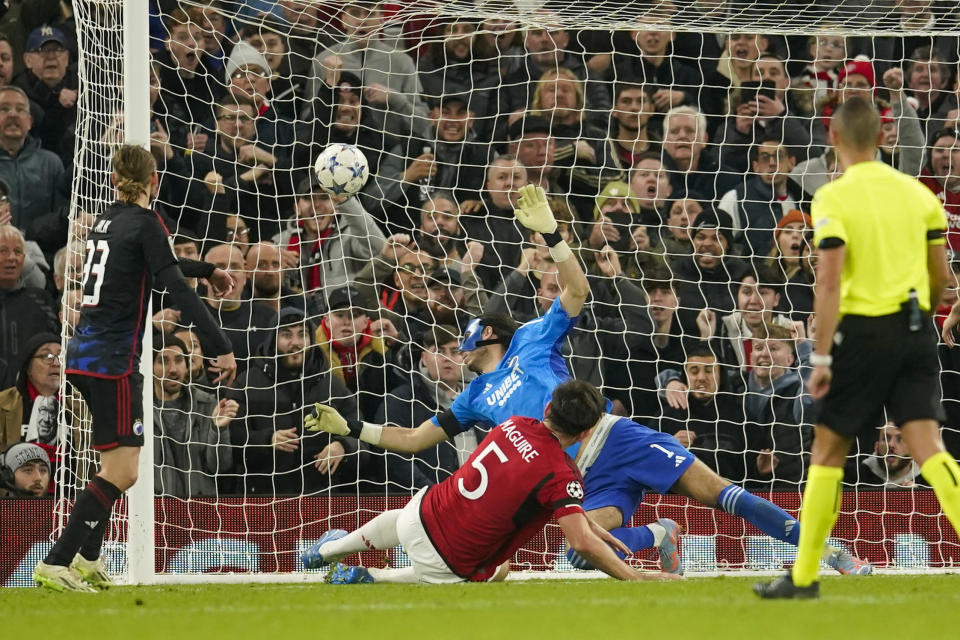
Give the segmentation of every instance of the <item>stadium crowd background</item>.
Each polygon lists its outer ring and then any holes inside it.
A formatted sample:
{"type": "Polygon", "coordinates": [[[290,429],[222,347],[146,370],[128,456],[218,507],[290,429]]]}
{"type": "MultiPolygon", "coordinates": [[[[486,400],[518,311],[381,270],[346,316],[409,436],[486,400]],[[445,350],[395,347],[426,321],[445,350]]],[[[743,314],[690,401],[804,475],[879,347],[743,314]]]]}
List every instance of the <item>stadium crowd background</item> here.
{"type": "MultiPolygon", "coordinates": [[[[954,272],[960,272],[959,38],[952,36],[721,35],[638,29],[610,33],[424,17],[385,30],[396,4],[282,1],[151,0],[151,148],[162,174],[157,205],[180,256],[204,259],[230,271],[238,284],[223,300],[207,300],[233,343],[242,372],[231,389],[211,388],[197,339],[159,292],[154,298],[155,491],[171,496],[405,493],[450,475],[484,434],[470,433],[409,458],[349,440],[302,432],[314,402],[332,402],[343,415],[412,427],[447,407],[468,378],[456,350],[465,322],[479,313],[505,313],[524,323],[547,309],[560,290],[556,273],[541,238],[528,234],[512,217],[518,186],[543,185],[563,232],[587,271],[593,295],[566,347],[573,372],[601,386],[617,412],[674,435],[718,472],[752,490],[801,488],[808,463],[813,414],[804,386],[816,263],[807,213],[815,190],[838,175],[826,134],[834,106],[853,94],[874,99],[885,121],[881,160],[917,177],[946,202],[954,272]],[[371,178],[359,197],[333,199],[313,180],[312,160],[330,142],[357,144],[369,159],[371,178]]],[[[68,396],[60,398],[60,332],[77,321],[84,238],[102,203],[80,200],[72,235],[68,222],[79,83],[70,2],[9,2],[0,20],[0,295],[0,450],[28,441],[3,459],[12,495],[45,495],[41,468],[77,462],[57,451],[81,448],[83,435],[69,419],[83,414],[68,396]],[[66,424],[56,421],[61,403],[68,403],[66,424]]],[[[878,437],[862,440],[847,466],[845,482],[861,489],[909,487],[923,481],[894,426],[877,415],[878,437]]],[[[960,455],[960,361],[942,345],[945,440],[954,456],[960,455]]],[[[958,19],[944,3],[906,1],[885,16],[887,27],[930,31],[958,19]]],[[[89,142],[107,151],[122,138],[118,114],[89,142]]],[[[677,2],[674,24],[729,3],[677,2]]],[[[938,323],[958,296],[954,285],[942,300],[938,323]]]]}

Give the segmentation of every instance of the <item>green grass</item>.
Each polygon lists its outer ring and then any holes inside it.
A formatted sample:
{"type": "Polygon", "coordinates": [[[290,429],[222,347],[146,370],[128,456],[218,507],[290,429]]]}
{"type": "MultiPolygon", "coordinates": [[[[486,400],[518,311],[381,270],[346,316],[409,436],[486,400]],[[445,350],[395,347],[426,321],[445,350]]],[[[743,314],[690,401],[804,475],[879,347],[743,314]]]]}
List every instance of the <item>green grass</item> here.
{"type": "Polygon", "coordinates": [[[134,640],[238,639],[281,640],[304,637],[324,640],[413,639],[592,638],[695,638],[703,640],[801,638],[805,639],[903,637],[931,639],[957,637],[960,614],[960,575],[878,576],[866,578],[829,577],[823,580],[820,601],[762,602],[749,591],[754,578],[691,579],[682,582],[625,584],[611,580],[535,581],[443,586],[397,585],[219,585],[116,588],[99,594],[59,594],[37,589],[0,589],[3,638],[127,638],[134,640]]]}

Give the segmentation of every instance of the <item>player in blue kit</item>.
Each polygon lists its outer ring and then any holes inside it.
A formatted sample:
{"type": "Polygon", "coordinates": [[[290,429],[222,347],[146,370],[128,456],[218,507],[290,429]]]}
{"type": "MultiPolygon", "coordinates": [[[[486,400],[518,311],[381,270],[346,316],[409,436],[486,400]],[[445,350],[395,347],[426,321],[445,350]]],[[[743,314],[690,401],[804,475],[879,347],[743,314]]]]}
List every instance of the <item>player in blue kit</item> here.
{"type": "MultiPolygon", "coordinates": [[[[307,429],[352,436],[385,449],[405,453],[416,453],[477,425],[490,429],[515,414],[541,420],[554,388],[571,377],[561,351],[563,340],[575,324],[589,291],[587,280],[577,260],[556,232],[556,224],[541,188],[530,186],[521,188],[517,218],[529,229],[542,233],[558,268],[561,292],[546,314],[519,327],[507,316],[485,314],[468,324],[461,346],[467,368],[479,374],[445,412],[412,429],[342,419],[332,407],[317,405],[317,414],[304,422],[307,429]]],[[[587,488],[585,504],[591,518],[627,544],[633,552],[656,545],[664,571],[679,572],[678,525],[667,517],[644,527],[625,527],[647,489],[666,493],[670,489],[708,505],[717,506],[742,517],[772,536],[796,544],[797,522],[779,507],[748,493],[716,475],[673,438],[628,420],[606,415],[583,447],[585,481],[587,488]]],[[[304,553],[304,563],[309,569],[316,559],[316,546],[304,553]]],[[[854,558],[840,571],[852,573],[864,564],[854,558]]],[[[828,556],[842,559],[845,552],[833,549],[828,556]]]]}
{"type": "MultiPolygon", "coordinates": [[[[557,385],[571,378],[560,349],[563,340],[575,324],[589,292],[589,286],[582,268],[557,230],[557,224],[542,188],[527,184],[519,190],[517,218],[526,228],[541,234],[557,267],[561,292],[546,314],[519,327],[508,315],[487,314],[470,322],[460,346],[467,367],[478,375],[454,401],[448,410],[413,429],[342,420],[332,407],[316,405],[316,416],[307,417],[304,428],[354,436],[368,443],[397,452],[416,453],[465,431],[476,425],[489,429],[516,415],[542,420],[545,409],[557,385]]],[[[304,554],[304,566],[311,567],[316,555],[313,548],[304,554]]]]}
{"type": "MultiPolygon", "coordinates": [[[[659,432],[628,419],[608,414],[602,417],[589,436],[567,449],[584,475],[585,492],[584,507],[591,519],[623,542],[634,552],[654,546],[658,548],[663,572],[681,572],[675,529],[669,520],[638,527],[624,527],[639,505],[648,490],[663,494],[672,492],[741,517],[769,536],[796,546],[799,539],[800,526],[797,520],[773,503],[752,494],[722,478],[685,448],[671,435],[659,432]]],[[[825,545],[821,558],[830,566],[845,575],[863,575],[871,573],[872,567],[842,548],[825,545]]],[[[588,570],[591,566],[571,549],[567,555],[574,567],[588,570]]]]}

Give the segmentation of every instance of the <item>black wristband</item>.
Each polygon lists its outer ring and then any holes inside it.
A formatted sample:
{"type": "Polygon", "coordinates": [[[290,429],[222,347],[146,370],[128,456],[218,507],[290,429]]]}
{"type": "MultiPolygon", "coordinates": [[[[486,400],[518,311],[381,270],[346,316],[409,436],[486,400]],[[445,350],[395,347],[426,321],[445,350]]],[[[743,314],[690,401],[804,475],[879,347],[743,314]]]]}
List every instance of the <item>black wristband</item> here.
{"type": "Polygon", "coordinates": [[[547,246],[552,248],[557,245],[561,242],[563,242],[563,239],[560,233],[556,231],[549,233],[542,233],[547,246]]]}
{"type": "Polygon", "coordinates": [[[451,409],[447,409],[444,413],[437,416],[440,426],[446,434],[448,438],[452,440],[455,436],[465,430],[461,425],[451,409]]]}
{"type": "Polygon", "coordinates": [[[363,424],[360,420],[352,419],[347,419],[346,421],[350,436],[359,439],[362,430],[363,424]]]}
{"type": "Polygon", "coordinates": [[[187,277],[192,277],[209,278],[217,268],[215,264],[184,258],[177,259],[182,272],[187,277]]]}

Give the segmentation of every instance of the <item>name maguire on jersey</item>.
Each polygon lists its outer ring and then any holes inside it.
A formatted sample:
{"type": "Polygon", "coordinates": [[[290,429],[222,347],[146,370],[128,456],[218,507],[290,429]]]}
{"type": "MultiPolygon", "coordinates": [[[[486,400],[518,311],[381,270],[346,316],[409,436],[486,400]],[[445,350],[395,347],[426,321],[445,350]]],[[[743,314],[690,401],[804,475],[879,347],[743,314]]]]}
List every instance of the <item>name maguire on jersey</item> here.
{"type": "Polygon", "coordinates": [[[584,513],[581,504],[583,493],[581,474],[570,457],[563,451],[558,440],[541,421],[529,418],[513,416],[492,430],[466,462],[453,476],[427,490],[420,507],[421,522],[434,547],[454,574],[472,581],[485,581],[494,575],[498,566],[513,557],[517,549],[545,526],[552,517],[559,518],[572,513],[584,513]]]}

